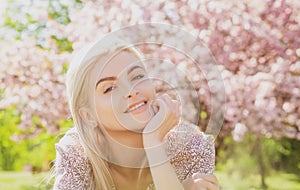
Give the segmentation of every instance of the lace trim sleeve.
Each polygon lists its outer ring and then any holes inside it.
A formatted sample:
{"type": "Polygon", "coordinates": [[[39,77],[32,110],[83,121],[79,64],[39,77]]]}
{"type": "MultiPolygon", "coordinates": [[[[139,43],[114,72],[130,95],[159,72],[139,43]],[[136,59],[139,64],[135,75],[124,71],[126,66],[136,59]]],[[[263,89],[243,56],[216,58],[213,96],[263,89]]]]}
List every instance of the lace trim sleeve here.
{"type": "Polygon", "coordinates": [[[53,190],[67,190],[76,189],[81,190],[86,189],[90,189],[92,180],[91,177],[91,167],[89,163],[88,159],[85,154],[84,149],[80,142],[78,133],[72,129],[72,130],[67,133],[55,146],[56,150],[56,154],[55,167],[56,173],[54,186],[53,190]]]}
{"type": "Polygon", "coordinates": [[[180,124],[175,128],[168,133],[165,138],[166,146],[166,152],[169,158],[170,158],[170,162],[174,168],[180,182],[196,173],[201,172],[199,173],[213,174],[215,169],[215,154],[214,139],[212,135],[207,135],[200,131],[197,126],[184,122],[180,122],[180,124]]]}

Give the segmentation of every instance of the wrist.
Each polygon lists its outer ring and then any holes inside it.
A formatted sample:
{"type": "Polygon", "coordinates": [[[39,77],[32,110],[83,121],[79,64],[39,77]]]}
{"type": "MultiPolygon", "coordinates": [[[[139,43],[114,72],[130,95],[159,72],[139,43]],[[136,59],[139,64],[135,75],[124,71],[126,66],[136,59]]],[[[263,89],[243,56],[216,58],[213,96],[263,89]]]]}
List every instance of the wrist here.
{"type": "Polygon", "coordinates": [[[159,143],[157,145],[145,148],[145,150],[149,165],[151,167],[157,166],[165,163],[169,161],[169,159],[166,152],[166,143],[159,143]]]}
{"type": "Polygon", "coordinates": [[[162,139],[159,137],[155,135],[151,134],[144,134],[143,137],[143,142],[144,148],[149,148],[158,146],[163,143],[162,139]]]}

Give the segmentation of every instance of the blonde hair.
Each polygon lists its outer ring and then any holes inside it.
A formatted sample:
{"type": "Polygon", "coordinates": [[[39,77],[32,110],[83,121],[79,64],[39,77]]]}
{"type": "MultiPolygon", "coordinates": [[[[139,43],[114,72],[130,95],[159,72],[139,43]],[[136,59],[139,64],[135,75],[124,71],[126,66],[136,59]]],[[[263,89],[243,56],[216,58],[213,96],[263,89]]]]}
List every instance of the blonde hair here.
{"type": "Polygon", "coordinates": [[[101,128],[102,127],[94,127],[80,116],[79,109],[85,107],[91,108],[91,115],[95,117],[94,102],[93,94],[96,89],[90,84],[91,78],[91,73],[96,64],[100,62],[105,63],[112,55],[112,53],[120,49],[133,51],[139,58],[142,58],[141,54],[133,47],[128,48],[129,44],[117,37],[110,35],[102,39],[95,42],[80,52],[75,52],[67,73],[66,82],[68,100],[70,109],[74,124],[78,131],[83,145],[88,158],[92,167],[92,187],[89,189],[111,189],[114,183],[108,167],[108,161],[102,158],[103,153],[105,146],[105,136],[101,128]]]}

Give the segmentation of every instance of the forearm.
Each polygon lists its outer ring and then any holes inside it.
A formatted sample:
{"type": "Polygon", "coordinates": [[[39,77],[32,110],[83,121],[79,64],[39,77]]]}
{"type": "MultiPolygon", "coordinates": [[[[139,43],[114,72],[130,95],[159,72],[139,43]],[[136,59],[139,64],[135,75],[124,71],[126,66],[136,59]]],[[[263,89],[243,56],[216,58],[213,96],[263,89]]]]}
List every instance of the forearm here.
{"type": "Polygon", "coordinates": [[[153,180],[156,190],[163,190],[167,189],[178,190],[183,190],[183,187],[180,182],[174,170],[174,169],[170,163],[165,151],[163,144],[160,144],[159,146],[148,148],[145,149],[149,164],[153,180]]]}

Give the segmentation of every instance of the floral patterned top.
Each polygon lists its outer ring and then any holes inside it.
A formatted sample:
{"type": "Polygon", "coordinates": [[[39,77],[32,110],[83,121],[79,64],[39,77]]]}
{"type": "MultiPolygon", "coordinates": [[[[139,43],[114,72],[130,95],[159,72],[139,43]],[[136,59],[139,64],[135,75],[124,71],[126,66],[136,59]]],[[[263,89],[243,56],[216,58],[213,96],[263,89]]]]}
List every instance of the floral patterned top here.
{"type": "MultiPolygon", "coordinates": [[[[197,172],[206,173],[213,173],[215,168],[215,157],[214,140],[212,136],[200,132],[197,126],[184,122],[180,122],[180,124],[173,129],[165,136],[164,140],[166,143],[166,152],[175,171],[180,181],[182,181],[197,172]]],[[[77,129],[73,126],[55,146],[56,150],[56,155],[55,166],[56,174],[53,189],[56,190],[81,190],[92,189],[93,184],[92,169],[81,142],[77,129]]],[[[154,190],[155,188],[152,183],[146,190],[154,190]]]]}

